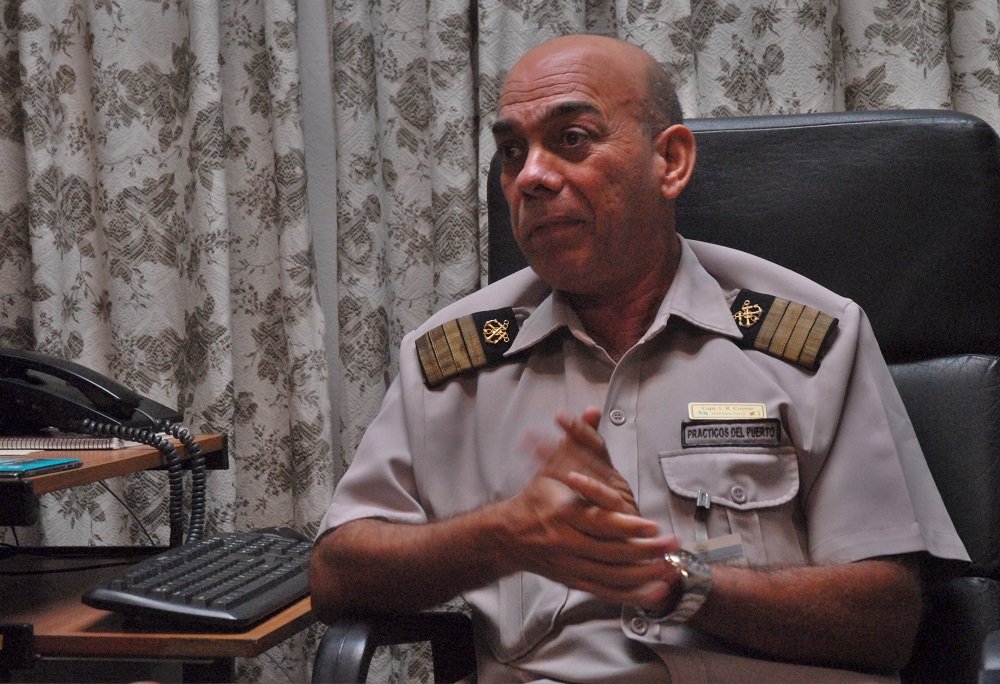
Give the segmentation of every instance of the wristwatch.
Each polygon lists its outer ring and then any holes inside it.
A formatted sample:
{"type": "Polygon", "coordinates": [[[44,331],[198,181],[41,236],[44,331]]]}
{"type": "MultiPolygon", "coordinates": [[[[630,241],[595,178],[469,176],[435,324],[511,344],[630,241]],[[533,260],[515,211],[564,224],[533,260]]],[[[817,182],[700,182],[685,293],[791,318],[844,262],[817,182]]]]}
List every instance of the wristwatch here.
{"type": "Polygon", "coordinates": [[[712,587],[711,567],[701,555],[682,549],[664,555],[665,560],[675,567],[681,578],[681,598],[672,610],[663,616],[640,609],[640,613],[653,622],[664,624],[682,624],[695,615],[705,602],[712,587]]]}

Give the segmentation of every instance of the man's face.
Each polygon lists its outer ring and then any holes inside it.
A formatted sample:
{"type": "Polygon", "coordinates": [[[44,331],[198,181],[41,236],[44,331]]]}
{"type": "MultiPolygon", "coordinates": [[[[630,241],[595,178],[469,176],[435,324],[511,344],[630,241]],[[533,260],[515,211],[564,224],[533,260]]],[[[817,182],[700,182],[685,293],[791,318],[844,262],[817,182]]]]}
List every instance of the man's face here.
{"type": "Polygon", "coordinates": [[[672,250],[671,241],[675,241],[668,202],[660,190],[660,165],[653,136],[643,128],[641,114],[646,92],[646,80],[630,72],[644,73],[639,68],[621,70],[590,45],[553,51],[534,50],[513,68],[500,97],[499,117],[493,131],[503,163],[502,186],[510,208],[515,239],[538,275],[556,289],[573,294],[599,296],[625,292],[672,250]]]}

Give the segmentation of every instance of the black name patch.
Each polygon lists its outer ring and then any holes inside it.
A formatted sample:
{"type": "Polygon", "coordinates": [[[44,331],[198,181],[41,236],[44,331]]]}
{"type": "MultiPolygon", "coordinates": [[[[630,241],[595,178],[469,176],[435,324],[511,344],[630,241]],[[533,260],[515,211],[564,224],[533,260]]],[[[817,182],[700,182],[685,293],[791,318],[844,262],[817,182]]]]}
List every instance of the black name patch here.
{"type": "Polygon", "coordinates": [[[781,429],[780,420],[775,418],[764,419],[728,420],[707,420],[689,421],[682,423],[682,444],[683,448],[706,447],[781,447],[781,429]]]}

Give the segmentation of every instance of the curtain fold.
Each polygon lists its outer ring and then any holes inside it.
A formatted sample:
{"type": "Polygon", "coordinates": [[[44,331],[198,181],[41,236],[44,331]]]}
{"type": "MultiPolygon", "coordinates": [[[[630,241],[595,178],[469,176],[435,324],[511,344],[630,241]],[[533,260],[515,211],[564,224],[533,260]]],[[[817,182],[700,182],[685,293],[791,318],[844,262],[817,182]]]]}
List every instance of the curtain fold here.
{"type": "MultiPolygon", "coordinates": [[[[334,451],[323,330],[307,211],[295,3],[291,0],[114,3],[73,0],[3,1],[0,59],[3,169],[0,186],[0,345],[34,349],[80,362],[186,414],[184,423],[196,432],[222,432],[229,436],[230,470],[209,472],[206,534],[283,524],[314,532],[342,469],[334,451]]],[[[166,474],[152,471],[43,496],[40,524],[16,531],[20,544],[166,544],[166,474]]],[[[302,636],[261,657],[239,663],[242,681],[305,680],[313,646],[302,636]]],[[[14,542],[14,530],[3,530],[3,541],[14,542]]]]}
{"type": "Polygon", "coordinates": [[[337,152],[338,296],[343,393],[341,398],[343,458],[347,462],[368,423],[376,412],[396,364],[399,338],[444,304],[478,287],[480,266],[476,212],[477,178],[475,85],[472,14],[467,3],[449,1],[424,3],[335,3],[330,7],[333,96],[337,152]]]}

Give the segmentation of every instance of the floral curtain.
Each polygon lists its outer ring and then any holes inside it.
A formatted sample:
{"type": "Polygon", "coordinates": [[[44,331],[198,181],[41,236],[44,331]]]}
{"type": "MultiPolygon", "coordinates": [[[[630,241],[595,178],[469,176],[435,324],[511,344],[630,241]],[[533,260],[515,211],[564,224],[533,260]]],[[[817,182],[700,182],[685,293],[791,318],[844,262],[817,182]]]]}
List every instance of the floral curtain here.
{"type": "MultiPolygon", "coordinates": [[[[292,0],[0,0],[0,345],[36,349],[84,363],[163,403],[182,408],[192,429],[229,435],[231,469],[210,473],[209,532],[278,524],[313,530],[396,368],[396,351],[401,335],[439,308],[485,282],[485,172],[493,150],[489,131],[503,74],[526,49],[549,37],[576,31],[615,34],[646,47],[673,74],[689,117],[885,108],[949,108],[974,113],[1000,129],[1000,7],[995,0],[512,0],[472,3],[449,0],[326,0],[329,81],[303,87],[327,90],[332,113],[304,121],[335,140],[335,215],[308,215],[307,190],[318,191],[305,166],[316,150],[304,144],[297,13],[306,9],[292,0]],[[312,239],[337,232],[336,263],[314,264],[312,239]],[[325,356],[320,298],[339,335],[339,358],[325,356]],[[336,286],[318,294],[317,281],[337,272],[336,286]],[[330,383],[340,387],[331,411],[330,383]]],[[[16,531],[21,544],[127,544],[167,538],[161,474],[147,473],[44,497],[41,525],[16,531]]],[[[299,640],[240,668],[245,681],[305,681],[311,650],[299,640]]],[[[425,661],[408,652],[382,664],[376,680],[425,681],[425,661]]]]}
{"type": "MultiPolygon", "coordinates": [[[[973,113],[1000,130],[1000,4],[995,0],[525,0],[462,2],[458,0],[328,0],[338,183],[337,199],[341,386],[342,457],[348,463],[396,368],[396,348],[402,335],[435,310],[484,284],[486,259],[485,176],[494,149],[489,129],[504,74],[526,49],[552,36],[585,32],[616,35],[644,47],[666,67],[675,80],[686,115],[696,117],[901,108],[944,108],[973,113]]],[[[380,665],[377,681],[424,681],[429,674],[419,651],[403,650],[380,665]]]]}
{"type": "MultiPolygon", "coordinates": [[[[192,431],[228,435],[230,470],[209,472],[206,534],[285,524],[309,533],[316,529],[341,469],[333,445],[327,371],[306,201],[305,153],[301,123],[295,2],[288,0],[189,2],[90,0],[3,0],[0,29],[0,346],[27,348],[70,359],[114,377],[140,393],[183,411],[192,431]]],[[[167,544],[165,473],[157,472],[119,478],[42,497],[41,524],[3,531],[2,542],[41,545],[167,544]]],[[[240,663],[243,680],[304,679],[311,649],[300,639],[260,658],[240,663]]]]}

